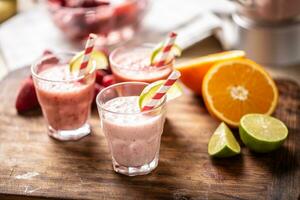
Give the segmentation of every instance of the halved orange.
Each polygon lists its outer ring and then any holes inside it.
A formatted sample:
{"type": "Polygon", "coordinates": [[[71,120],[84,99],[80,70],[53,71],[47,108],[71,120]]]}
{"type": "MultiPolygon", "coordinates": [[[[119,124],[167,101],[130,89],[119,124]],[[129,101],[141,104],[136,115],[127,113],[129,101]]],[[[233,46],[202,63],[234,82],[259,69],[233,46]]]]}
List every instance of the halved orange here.
{"type": "Polygon", "coordinates": [[[230,126],[237,127],[242,116],[249,113],[258,113],[270,115],[274,110],[277,104],[278,98],[278,90],[273,80],[261,66],[254,62],[248,59],[238,59],[230,61],[221,62],[213,66],[204,77],[202,91],[205,104],[210,114],[225,122],[230,126]]]}
{"type": "Polygon", "coordinates": [[[199,57],[183,63],[176,66],[175,67],[181,74],[181,80],[184,84],[185,85],[197,94],[201,96],[202,94],[202,82],[205,75],[210,68],[215,64],[219,62],[235,59],[244,57],[246,52],[238,50],[233,50],[235,51],[227,51],[219,53],[212,54],[205,56],[199,57]]]}

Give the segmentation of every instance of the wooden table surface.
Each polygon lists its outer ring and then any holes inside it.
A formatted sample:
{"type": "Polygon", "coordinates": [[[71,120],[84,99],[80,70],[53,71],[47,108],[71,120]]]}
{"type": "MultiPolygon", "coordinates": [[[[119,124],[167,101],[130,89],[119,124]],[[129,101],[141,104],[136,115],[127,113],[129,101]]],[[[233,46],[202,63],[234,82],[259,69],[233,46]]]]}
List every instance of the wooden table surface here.
{"type": "Polygon", "coordinates": [[[275,115],[286,123],[289,128],[289,135],[288,139],[281,148],[274,152],[266,154],[254,154],[242,145],[242,155],[226,159],[211,159],[207,153],[207,145],[209,138],[219,122],[210,117],[203,105],[202,100],[188,92],[183,96],[168,105],[167,120],[162,138],[159,164],[157,169],[147,176],[129,177],[115,173],[112,169],[110,156],[104,135],[101,131],[97,112],[94,108],[90,121],[93,131],[91,135],[77,142],[59,142],[47,136],[45,124],[39,111],[26,116],[18,116],[13,105],[17,89],[21,80],[29,74],[29,69],[25,68],[11,73],[0,82],[1,91],[0,98],[0,199],[126,199],[254,199],[258,200],[279,199],[300,199],[300,190],[299,149],[300,133],[300,88],[295,82],[284,80],[277,81],[280,92],[280,100],[275,115]]]}
{"type": "MultiPolygon", "coordinates": [[[[216,160],[209,158],[206,151],[208,139],[218,122],[208,116],[201,100],[189,94],[169,105],[167,122],[163,133],[159,165],[151,175],[138,177],[126,177],[112,172],[111,161],[105,139],[100,130],[97,112],[93,110],[91,122],[94,131],[92,135],[80,141],[63,143],[53,140],[46,135],[41,113],[35,113],[29,116],[18,116],[13,106],[17,88],[20,80],[28,74],[28,70],[24,69],[19,71],[16,76],[10,75],[1,82],[0,107],[0,199],[143,199],[300,199],[299,145],[300,123],[299,87],[292,82],[280,81],[281,98],[280,107],[276,112],[276,116],[288,123],[290,133],[288,140],[281,149],[269,154],[255,154],[242,147],[242,155],[233,158],[216,160]]],[[[184,52],[180,61],[223,50],[215,38],[210,37],[184,52]]],[[[266,67],[273,77],[286,77],[300,83],[300,65],[286,68],[278,68],[266,67]]],[[[6,67],[0,53],[0,79],[9,73],[10,69],[6,67]]]]}

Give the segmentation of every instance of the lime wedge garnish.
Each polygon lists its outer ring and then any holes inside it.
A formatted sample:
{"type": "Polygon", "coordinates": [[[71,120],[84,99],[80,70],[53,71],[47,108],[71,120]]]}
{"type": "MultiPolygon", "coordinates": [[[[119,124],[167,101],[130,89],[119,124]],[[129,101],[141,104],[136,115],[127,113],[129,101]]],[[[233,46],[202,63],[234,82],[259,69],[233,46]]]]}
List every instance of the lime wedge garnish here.
{"type": "Polygon", "coordinates": [[[241,118],[239,128],[240,137],[244,144],[252,150],[260,153],[269,152],[278,148],[284,141],[288,135],[288,130],[283,122],[273,117],[267,115],[259,114],[247,114],[241,118]]]}
{"type": "MultiPolygon", "coordinates": [[[[88,65],[88,69],[90,70],[95,67],[97,69],[107,69],[108,65],[108,60],[106,56],[103,52],[95,50],[94,50],[91,55],[90,60],[88,65]]],[[[77,53],[71,60],[69,64],[70,68],[70,72],[75,72],[79,71],[82,60],[84,54],[83,50],[82,52],[77,53]]]]}
{"type": "Polygon", "coordinates": [[[223,121],[217,128],[211,137],[208,146],[208,151],[209,155],[216,157],[230,157],[236,155],[240,153],[240,148],[239,144],[231,131],[223,121]]]}
{"type": "MultiPolygon", "coordinates": [[[[163,45],[163,43],[160,43],[153,51],[150,58],[150,61],[152,65],[155,63],[157,57],[161,52],[163,45]]],[[[172,57],[168,59],[172,59],[173,57],[177,57],[181,55],[182,51],[182,49],[176,44],[174,44],[171,50],[172,53],[169,55],[172,57]]]]}
{"type": "MultiPolygon", "coordinates": [[[[146,105],[147,102],[151,100],[151,99],[159,88],[163,85],[165,81],[164,80],[161,80],[154,82],[146,86],[140,95],[139,100],[139,106],[141,110],[143,106],[146,105]]],[[[182,90],[181,86],[177,83],[174,83],[170,89],[168,91],[166,95],[167,95],[167,101],[169,101],[178,97],[182,95],[182,90]]]]}

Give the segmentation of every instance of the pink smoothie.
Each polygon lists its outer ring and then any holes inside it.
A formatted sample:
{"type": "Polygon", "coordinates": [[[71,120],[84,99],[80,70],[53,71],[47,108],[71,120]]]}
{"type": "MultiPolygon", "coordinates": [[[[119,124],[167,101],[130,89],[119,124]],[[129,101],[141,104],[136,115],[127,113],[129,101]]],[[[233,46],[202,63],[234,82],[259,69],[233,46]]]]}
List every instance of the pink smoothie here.
{"type": "Polygon", "coordinates": [[[36,89],[39,102],[40,103],[45,117],[51,127],[56,130],[70,130],[79,128],[85,124],[89,115],[91,105],[94,93],[94,81],[87,81],[87,83],[76,81],[65,81],[70,80],[75,78],[71,76],[67,65],[58,65],[56,66],[51,66],[40,72],[37,74],[41,77],[48,80],[52,80],[53,81],[36,80],[36,89]]]}
{"type": "Polygon", "coordinates": [[[158,80],[162,80],[166,79],[171,72],[173,64],[172,62],[165,66],[159,68],[154,66],[150,66],[150,56],[153,48],[142,48],[136,47],[138,48],[129,49],[126,51],[125,49],[117,51],[110,56],[112,70],[114,75],[117,82],[137,81],[150,83],[154,82],[158,80]]]}
{"type": "Polygon", "coordinates": [[[106,135],[113,159],[120,165],[130,167],[137,167],[152,162],[159,153],[161,135],[163,131],[163,127],[165,118],[163,113],[153,116],[154,115],[136,114],[129,114],[132,113],[139,113],[138,100],[138,96],[131,96],[129,97],[118,97],[109,101],[104,104],[104,109],[115,112],[116,113],[108,112],[104,112],[102,125],[105,136],[106,135]],[[124,113],[122,114],[117,114],[117,113],[124,113]]]}

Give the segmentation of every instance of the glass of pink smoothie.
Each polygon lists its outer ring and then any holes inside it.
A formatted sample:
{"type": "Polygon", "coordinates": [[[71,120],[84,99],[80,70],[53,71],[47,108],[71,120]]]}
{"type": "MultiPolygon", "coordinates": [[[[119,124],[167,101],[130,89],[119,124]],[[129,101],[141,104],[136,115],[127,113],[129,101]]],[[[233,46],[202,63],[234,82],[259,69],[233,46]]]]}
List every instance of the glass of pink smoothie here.
{"type": "Polygon", "coordinates": [[[126,82],[116,84],[102,90],[97,96],[96,100],[100,118],[102,131],[106,137],[112,158],[113,167],[116,172],[130,176],[141,175],[148,174],[157,167],[158,163],[161,137],[165,120],[165,108],[166,100],[164,99],[158,107],[150,111],[141,112],[138,103],[139,95],[147,84],[148,83],[136,82],[126,82]]]}
{"type": "Polygon", "coordinates": [[[46,55],[39,59],[32,65],[31,69],[38,100],[41,106],[45,120],[46,120],[48,128],[48,134],[56,139],[65,141],[70,140],[76,140],[82,138],[90,133],[90,127],[87,122],[94,93],[95,70],[91,70],[91,72],[85,75],[77,76],[70,73],[69,68],[69,62],[75,54],[69,53],[61,53],[63,54],[50,55],[46,55]]]}
{"type": "Polygon", "coordinates": [[[173,60],[168,63],[164,66],[160,67],[151,66],[150,62],[150,58],[155,45],[149,44],[145,44],[137,46],[123,46],[116,49],[111,53],[109,57],[111,68],[117,82],[136,81],[151,83],[160,80],[165,80],[169,76],[173,69],[173,60]]]}

